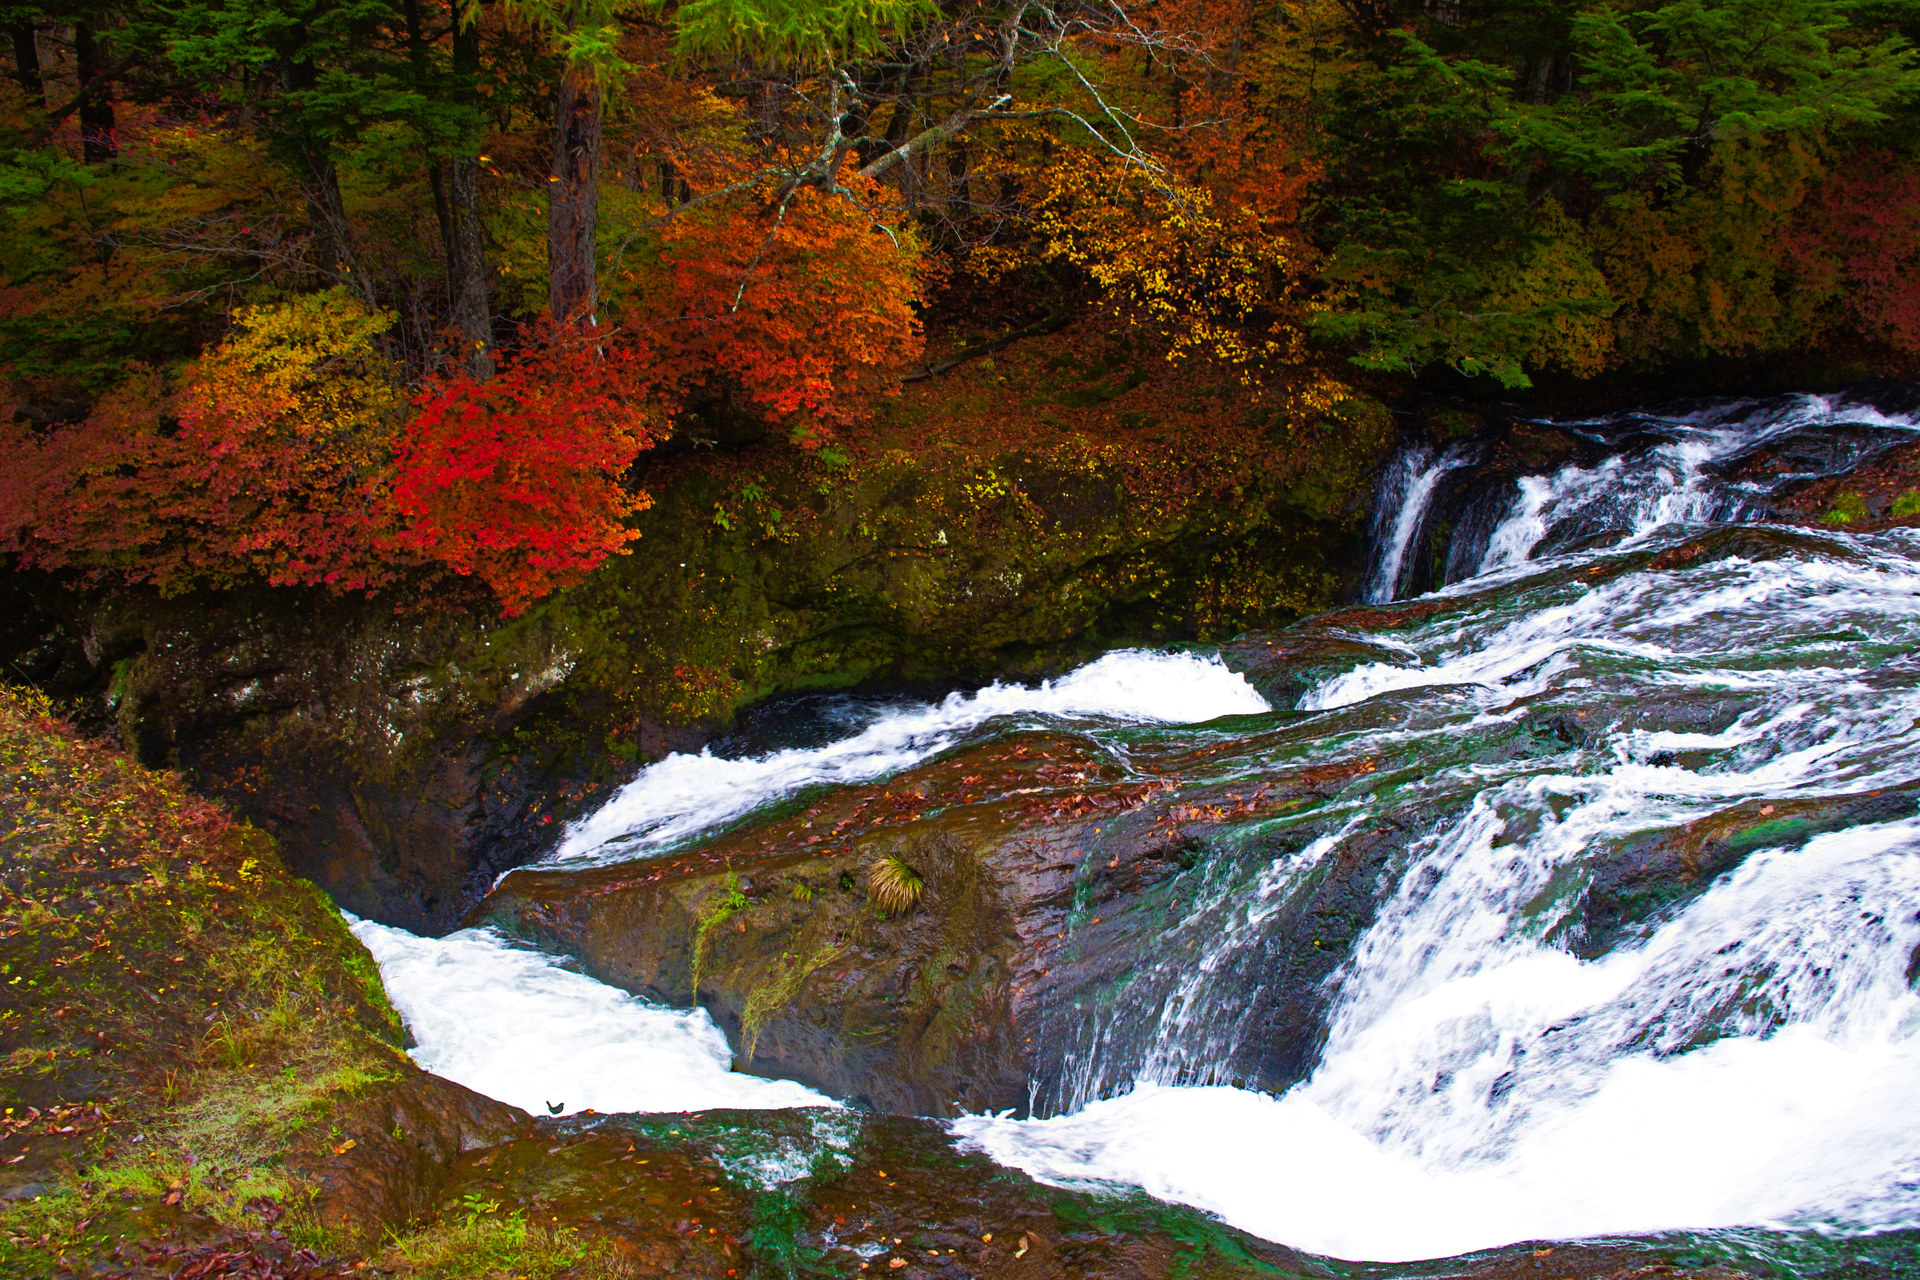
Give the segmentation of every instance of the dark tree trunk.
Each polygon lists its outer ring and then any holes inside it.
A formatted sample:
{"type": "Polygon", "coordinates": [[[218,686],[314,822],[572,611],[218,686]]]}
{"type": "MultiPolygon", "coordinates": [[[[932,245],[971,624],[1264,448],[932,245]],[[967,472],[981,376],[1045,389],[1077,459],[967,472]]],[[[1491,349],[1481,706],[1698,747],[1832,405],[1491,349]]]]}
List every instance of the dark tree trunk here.
{"type": "Polygon", "coordinates": [[[104,80],[105,71],[100,48],[89,25],[76,23],[74,30],[77,71],[81,88],[90,90],[77,110],[85,162],[95,164],[110,161],[116,155],[115,120],[110,87],[104,80]]]}
{"type": "MultiPolygon", "coordinates": [[[[450,299],[457,291],[458,269],[451,211],[446,186],[446,177],[437,139],[428,138],[426,172],[443,254],[443,268],[450,299]]],[[[435,96],[430,57],[419,0],[405,0],[402,7],[407,30],[407,46],[416,89],[425,100],[435,96]]]]}
{"type": "MultiPolygon", "coordinates": [[[[302,186],[314,239],[314,254],[321,269],[347,285],[369,307],[377,306],[377,297],[371,280],[357,258],[330,145],[312,136],[287,137],[282,145],[297,155],[308,176],[302,186]]],[[[317,84],[317,70],[310,61],[280,63],[280,77],[288,90],[312,90],[317,84]]]]}
{"type": "Polygon", "coordinates": [[[14,23],[11,30],[16,68],[16,78],[32,105],[45,108],[45,92],[39,57],[36,28],[29,22],[14,23]]]}
{"type": "Polygon", "coordinates": [[[588,72],[570,69],[563,78],[556,100],[549,196],[548,226],[551,312],[558,322],[590,325],[596,323],[595,233],[597,217],[597,187],[602,117],[602,89],[588,72]]]}
{"type": "Polygon", "coordinates": [[[439,236],[443,251],[443,271],[450,299],[457,293],[460,274],[460,267],[445,165],[438,155],[428,155],[425,168],[439,236]]]}
{"type": "Polygon", "coordinates": [[[475,112],[471,135],[463,141],[451,164],[450,212],[453,233],[449,253],[454,273],[453,320],[467,347],[467,364],[475,377],[483,380],[491,376],[494,366],[491,318],[491,276],[486,257],[484,231],[480,216],[480,166],[478,156],[481,135],[475,83],[479,68],[480,36],[477,20],[463,26],[456,24],[453,36],[453,66],[458,94],[475,112]]]}
{"type": "Polygon", "coordinates": [[[367,307],[377,306],[377,297],[371,280],[357,258],[334,163],[321,144],[310,144],[308,155],[309,178],[305,192],[309,216],[315,232],[317,252],[324,268],[348,285],[367,307]]]}
{"type": "Polygon", "coordinates": [[[468,365],[475,377],[484,380],[492,375],[494,367],[490,288],[491,278],[486,261],[484,235],[479,213],[479,164],[476,158],[460,157],[452,161],[452,199],[456,255],[459,273],[454,303],[454,321],[468,347],[468,365]]]}

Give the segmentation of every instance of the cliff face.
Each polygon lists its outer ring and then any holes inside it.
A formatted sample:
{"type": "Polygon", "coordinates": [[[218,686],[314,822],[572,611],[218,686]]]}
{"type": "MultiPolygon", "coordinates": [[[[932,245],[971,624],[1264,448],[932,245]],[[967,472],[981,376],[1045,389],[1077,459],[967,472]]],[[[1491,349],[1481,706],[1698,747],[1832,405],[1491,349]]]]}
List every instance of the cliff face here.
{"type": "Polygon", "coordinates": [[[387,1003],[371,960],[317,891],[286,873],[269,838],[105,744],[77,737],[30,697],[0,690],[0,982],[0,1095],[8,1104],[0,1139],[0,1272],[22,1276],[50,1274],[61,1256],[104,1255],[152,1235],[245,1233],[281,1220],[317,1241],[351,1241],[402,1224],[431,1206],[460,1151],[513,1136],[524,1116],[416,1069],[400,1048],[405,1033],[387,1003]]]}
{"type": "Polygon", "coordinates": [[[1222,404],[1216,389],[1165,415],[1119,410],[1131,381],[1112,370],[1055,367],[1034,355],[1026,372],[1007,360],[921,399],[898,403],[855,443],[810,453],[777,441],[663,453],[640,479],[655,497],[632,553],[517,619],[501,619],[452,582],[414,598],[362,600],[263,590],[172,598],[12,575],[4,650],[16,669],[157,764],[173,765],[275,834],[288,864],[350,910],[423,932],[449,929],[499,874],[545,846],[565,818],[645,760],[703,744],[743,707],[775,695],[877,682],[931,685],[1050,673],[1111,644],[1220,637],[1329,606],[1359,569],[1371,477],[1392,441],[1387,413],[1367,400],[1344,403],[1315,427],[1288,427],[1257,406],[1222,404]]]}

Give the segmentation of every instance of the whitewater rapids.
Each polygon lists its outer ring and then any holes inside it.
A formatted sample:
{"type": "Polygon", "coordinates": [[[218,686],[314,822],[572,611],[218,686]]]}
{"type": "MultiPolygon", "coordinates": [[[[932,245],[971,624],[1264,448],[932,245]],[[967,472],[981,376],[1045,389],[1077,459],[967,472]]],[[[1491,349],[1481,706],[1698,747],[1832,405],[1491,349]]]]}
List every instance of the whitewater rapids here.
{"type": "MultiPolygon", "coordinates": [[[[1798,397],[1579,425],[1615,450],[1480,496],[1493,518],[1453,555],[1468,571],[1366,638],[1403,655],[1332,674],[1277,708],[1209,655],[1116,653],[1053,683],[878,710],[834,743],[737,759],[679,755],[652,767],[564,838],[560,863],[654,856],[806,789],[882,778],[980,734],[1030,724],[1097,736],[1117,724],[1178,740],[1195,722],[1244,739],[1242,777],[1366,756],[1379,770],[1277,822],[1306,836],[1279,857],[1251,858],[1223,839],[1158,949],[1081,1029],[1079,1091],[1050,1116],[970,1116],[952,1124],[959,1140],[1048,1182],[1132,1186],[1209,1211],[1252,1233],[1322,1255],[1389,1262],[1447,1256],[1524,1241],[1754,1228],[1835,1236],[1920,1227],[1920,812],[1920,542],[1914,530],[1782,529],[1766,525],[1771,490],[1742,465],[1763,450],[1857,462],[1914,435],[1915,414],[1832,398],[1798,397]],[[1270,921],[1363,831],[1399,832],[1370,921],[1326,984],[1325,1040],[1307,1077],[1279,1096],[1215,1084],[1255,1031],[1236,1016],[1260,982],[1246,974],[1270,921]],[[1735,866],[1605,939],[1583,938],[1582,909],[1599,860],[1735,814],[1754,835],[1735,866]],[[1794,817],[1866,797],[1889,811],[1837,827],[1794,817]],[[1743,543],[1720,546],[1711,536],[1744,521],[1743,543]]],[[[704,1016],[654,1009],[488,934],[424,941],[361,924],[430,1067],[500,1097],[649,1110],[735,1090],[748,1106],[819,1105],[778,1100],[791,1085],[727,1073],[725,1046],[704,1016]]],[[[1372,597],[1390,600],[1437,498],[1471,460],[1430,449],[1402,458],[1376,526],[1372,597]]]]}

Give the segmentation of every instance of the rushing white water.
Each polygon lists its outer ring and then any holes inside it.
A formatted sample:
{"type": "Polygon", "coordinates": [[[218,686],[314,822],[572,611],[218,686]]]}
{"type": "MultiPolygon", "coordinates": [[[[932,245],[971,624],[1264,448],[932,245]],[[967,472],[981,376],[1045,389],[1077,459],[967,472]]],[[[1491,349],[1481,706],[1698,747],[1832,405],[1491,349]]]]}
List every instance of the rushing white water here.
{"type": "MultiPolygon", "coordinates": [[[[1395,634],[1420,660],[1363,665],[1319,683],[1298,705],[1319,714],[1316,760],[1351,752],[1383,761],[1372,791],[1329,802],[1311,843],[1210,886],[1172,931],[1173,955],[1140,963],[1142,1016],[1154,1039],[1120,1087],[1053,1118],[967,1117],[955,1131],[997,1159],[1056,1182],[1132,1183],[1292,1246],[1354,1259],[1413,1261],[1524,1241],[1752,1226],[1850,1232],[1920,1226],[1920,1006],[1909,973],[1920,953],[1920,820],[1907,816],[1811,834],[1784,815],[1873,796],[1909,815],[1920,770],[1920,540],[1902,529],[1878,535],[1797,534],[1658,570],[1624,558],[1636,547],[1666,547],[1734,502],[1702,463],[1791,431],[1770,415],[1751,427],[1717,426],[1711,444],[1528,479],[1487,553],[1487,576],[1448,589],[1460,605],[1395,634]],[[1384,822],[1409,830],[1375,917],[1329,980],[1325,1043],[1308,1078],[1278,1097],[1235,1088],[1182,1086],[1240,1052],[1263,977],[1245,972],[1275,920],[1365,828],[1384,822]],[[1575,954],[1593,859],[1671,831],[1739,805],[1750,828],[1781,811],[1778,841],[1589,959],[1575,954]],[[1608,505],[1612,546],[1528,562],[1568,507],[1608,505]],[[1487,756],[1486,745],[1531,723],[1574,724],[1581,730],[1487,756]]],[[[1092,1032],[1095,1050],[1123,1051],[1124,992],[1092,1032]]]]}
{"type": "Polygon", "coordinates": [[[513,945],[490,929],[465,930],[435,940],[348,916],[353,931],[375,957],[390,998],[418,1044],[411,1054],[424,1069],[531,1112],[670,1112],[725,1108],[763,1109],[839,1105],[832,1100],[793,1082],[764,1079],[733,1072],[728,1042],[704,1010],[682,1011],[651,1004],[564,967],[554,956],[513,945]]]}
{"type": "MultiPolygon", "coordinates": [[[[1905,1225],[1919,1222],[1920,1136],[1920,1006],[1904,980],[1905,955],[1920,938],[1920,831],[1908,823],[1822,836],[1800,851],[1760,855],[1643,946],[1587,962],[1529,940],[1503,938],[1520,893],[1539,884],[1524,877],[1492,902],[1458,900],[1496,887],[1495,878],[1454,868],[1434,903],[1402,902],[1370,935],[1366,954],[1316,1075],[1281,1098],[1230,1088],[1175,1088],[1151,1084],[1056,1119],[966,1118],[955,1130],[999,1160],[1049,1180],[1134,1182],[1157,1195],[1205,1208],[1254,1233],[1333,1256],[1391,1261],[1450,1255],[1518,1241],[1753,1225],[1905,1225]],[[1692,1025],[1689,1014],[1748,997],[1764,982],[1789,1021],[1771,1034],[1728,1035],[1682,1053],[1639,1044],[1692,1025]]],[[[1467,836],[1473,857],[1507,871],[1488,823],[1467,836]]]]}
{"type": "MultiPolygon", "coordinates": [[[[1373,641],[1401,656],[1320,678],[1291,714],[1240,726],[1205,730],[1208,766],[1264,783],[1299,767],[1358,780],[1296,789],[1297,807],[1225,833],[1190,874],[1191,893],[1101,998],[1060,1012],[1080,1037],[1052,1117],[971,1116],[953,1125],[963,1141],[1047,1181],[1136,1185],[1287,1245],[1353,1259],[1410,1261],[1529,1241],[1741,1227],[1857,1234],[1920,1224],[1920,811],[1920,532],[1754,529],[1716,543],[1705,529],[1765,512],[1766,487],[1806,456],[1810,475],[1862,456],[1915,420],[1856,404],[1809,397],[1635,421],[1612,457],[1517,481],[1470,580],[1449,585],[1373,641]],[[1377,901],[1315,994],[1324,1004],[1310,1072],[1277,1095],[1205,1082],[1250,1077],[1279,960],[1320,938],[1282,931],[1343,862],[1361,866],[1389,832],[1392,855],[1364,875],[1377,901]],[[1703,858],[1745,840],[1693,883],[1671,866],[1651,883],[1671,896],[1621,920],[1587,914],[1593,895],[1663,858],[1703,858]],[[1764,482],[1727,478],[1729,466],[1761,446],[1781,449],[1764,482]]],[[[730,1073],[725,1042],[705,1016],[650,1007],[482,930],[433,941],[359,923],[429,1068],[521,1105],[613,1110],[822,1104],[809,1090],[730,1073]]],[[[1267,710],[1249,685],[1212,658],[1125,651],[1035,690],[997,685],[935,705],[885,709],[837,743],[737,760],[681,755],[650,768],[565,840],[563,859],[643,856],[807,787],[879,778],[952,747],[995,718],[1032,716],[1180,741],[1186,724],[1267,710]]],[[[1379,525],[1397,583],[1439,481],[1432,456],[1406,467],[1398,521],[1379,525]]]]}
{"type": "Polygon", "coordinates": [[[860,732],[823,746],[791,749],[740,759],[676,753],[644,769],[597,811],[567,831],[551,859],[607,861],[646,856],[810,786],[864,782],[884,777],[947,750],[990,721],[1014,717],[1143,722],[1195,723],[1231,715],[1258,714],[1270,708],[1245,680],[1211,655],[1127,650],[1113,652],[1058,679],[1032,687],[994,683],[970,695],[955,693],[939,703],[888,707],[860,732]]]}
{"type": "MultiPolygon", "coordinates": [[[[1739,518],[1771,485],[1758,479],[1732,485],[1718,482],[1715,473],[1737,459],[1792,437],[1847,430],[1903,435],[1920,429],[1920,421],[1909,415],[1889,415],[1871,405],[1841,397],[1807,395],[1756,404],[1715,405],[1695,413],[1663,418],[1635,415],[1633,424],[1655,430],[1655,441],[1612,455],[1591,468],[1569,463],[1550,475],[1520,476],[1508,511],[1491,536],[1477,568],[1476,584],[1531,564],[1558,540],[1586,540],[1598,535],[1620,547],[1632,547],[1667,529],[1739,518]]],[[[1843,447],[1813,472],[1840,469],[1858,460],[1858,453],[1843,447]]],[[[1772,482],[1799,477],[1776,473],[1772,482]]]]}
{"type": "Polygon", "coordinates": [[[1360,597],[1367,603],[1385,603],[1396,599],[1406,571],[1406,562],[1442,480],[1450,473],[1471,464],[1475,451],[1456,445],[1442,452],[1420,444],[1397,454],[1382,478],[1371,536],[1373,547],[1372,563],[1360,597]]]}

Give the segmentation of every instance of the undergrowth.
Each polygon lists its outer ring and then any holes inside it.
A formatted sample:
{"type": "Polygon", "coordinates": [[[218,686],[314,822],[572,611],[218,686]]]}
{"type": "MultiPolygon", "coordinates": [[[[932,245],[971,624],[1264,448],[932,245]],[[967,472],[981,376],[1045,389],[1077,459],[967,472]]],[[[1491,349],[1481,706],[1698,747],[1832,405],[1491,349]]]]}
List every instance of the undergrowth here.
{"type": "Polygon", "coordinates": [[[238,1230],[257,1230],[268,1219],[294,1239],[325,1249],[341,1245],[308,1211],[316,1188],[308,1172],[342,1142],[333,1119],[344,1103],[405,1071],[400,1023],[386,1001],[373,963],[319,891],[285,873],[270,840],[166,775],[137,766],[111,745],[83,738],[58,720],[43,697],[0,689],[0,986],[0,1090],[6,1121],[0,1140],[0,1275],[41,1276],[120,1237],[193,1213],[238,1230]]]}

